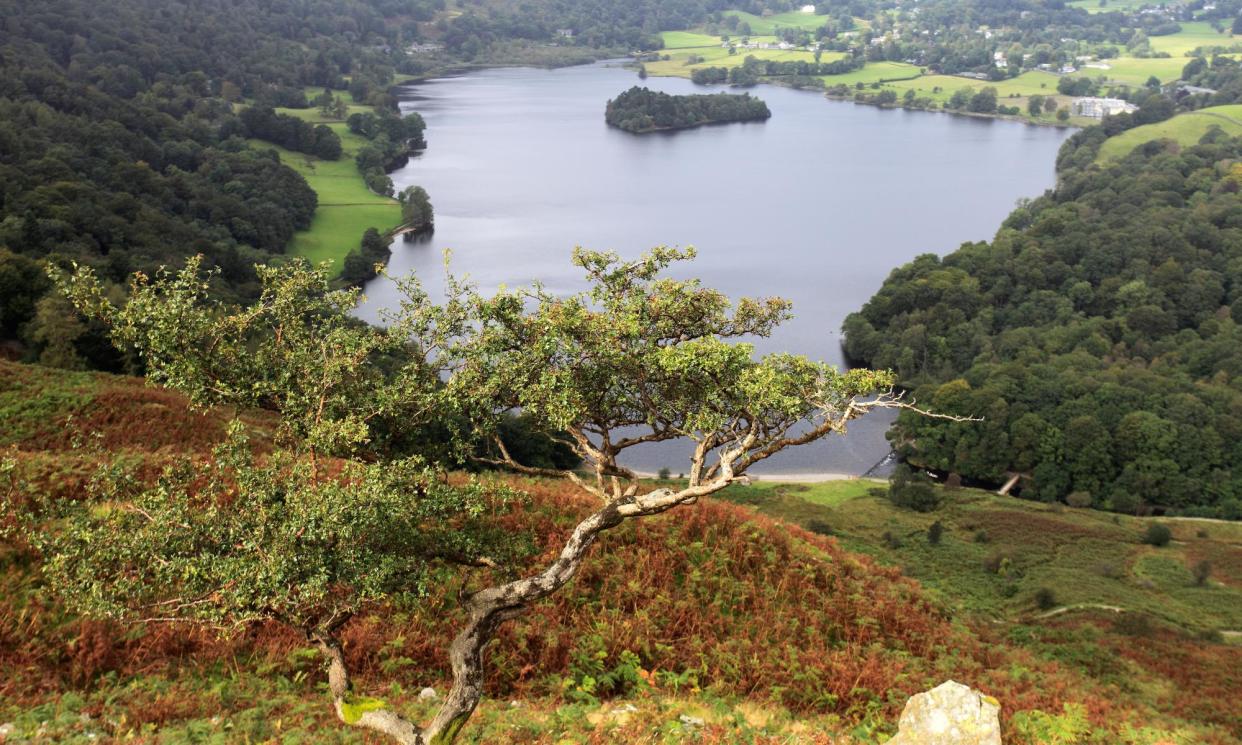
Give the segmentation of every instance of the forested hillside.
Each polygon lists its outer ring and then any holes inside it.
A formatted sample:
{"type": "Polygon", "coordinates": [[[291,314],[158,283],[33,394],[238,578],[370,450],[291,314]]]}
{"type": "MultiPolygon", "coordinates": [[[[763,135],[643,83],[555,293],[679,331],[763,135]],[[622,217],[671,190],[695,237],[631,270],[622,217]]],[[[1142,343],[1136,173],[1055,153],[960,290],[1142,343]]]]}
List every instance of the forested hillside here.
{"type": "Polygon", "coordinates": [[[1242,141],[1212,130],[1199,145],[1183,150],[1155,141],[1108,167],[1091,166],[1104,131],[1097,128],[1078,134],[1065,145],[1058,189],[1015,209],[992,242],[967,244],[942,259],[928,254],[894,271],[880,291],[845,323],[847,353],[858,362],[895,370],[923,405],[944,412],[984,417],[981,423],[955,423],[903,414],[893,436],[900,450],[916,465],[995,485],[1018,473],[1022,495],[1131,512],[1150,508],[1213,516],[1242,518],[1242,276],[1242,141]]]}
{"type": "MultiPolygon", "coordinates": [[[[244,299],[257,291],[253,265],[281,253],[296,230],[309,226],[317,197],[298,173],[281,165],[275,153],[249,147],[245,137],[261,137],[326,157],[339,156],[340,144],[333,132],[273,116],[269,107],[307,108],[306,87],[348,89],[356,103],[387,104],[397,58],[392,46],[416,34],[419,22],[434,17],[435,0],[314,0],[296,3],[225,0],[169,3],[162,0],[0,0],[0,217],[0,340],[19,338],[38,351],[62,336],[68,313],[39,302],[48,288],[37,262],[75,260],[93,265],[109,280],[120,281],[134,270],[150,271],[198,252],[221,271],[219,292],[244,299]],[[235,115],[239,101],[258,106],[247,120],[235,115]]],[[[75,350],[96,366],[116,366],[105,345],[80,338],[75,350]]]]}

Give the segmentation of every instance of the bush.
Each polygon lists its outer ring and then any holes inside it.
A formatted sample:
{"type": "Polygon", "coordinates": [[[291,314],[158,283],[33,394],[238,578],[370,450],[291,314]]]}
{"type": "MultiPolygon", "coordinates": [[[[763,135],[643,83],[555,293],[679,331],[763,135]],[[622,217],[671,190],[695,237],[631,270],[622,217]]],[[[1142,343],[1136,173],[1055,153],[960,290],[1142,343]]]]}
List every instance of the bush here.
{"type": "Polygon", "coordinates": [[[1157,523],[1153,523],[1147,527],[1142,539],[1142,543],[1158,547],[1164,547],[1169,543],[1172,537],[1171,530],[1165,525],[1157,523]]]}
{"type": "Polygon", "coordinates": [[[981,529],[976,531],[973,537],[974,542],[982,544],[990,542],[990,537],[986,530],[981,529]]]}
{"type": "Polygon", "coordinates": [[[942,523],[937,520],[931,524],[927,532],[927,538],[930,545],[938,545],[941,541],[944,530],[942,523]]]}
{"type": "Polygon", "coordinates": [[[1210,562],[1206,560],[1201,560],[1194,565],[1191,569],[1191,573],[1194,579],[1196,586],[1205,586],[1211,574],[1212,566],[1210,562]]]}
{"type": "Polygon", "coordinates": [[[903,463],[894,470],[887,496],[895,506],[920,512],[931,512],[939,507],[940,499],[929,479],[925,474],[915,472],[903,463]]]}
{"type": "Polygon", "coordinates": [[[1069,494],[1066,498],[1065,503],[1074,508],[1087,508],[1091,506],[1093,501],[1090,493],[1083,491],[1076,491],[1069,494]]]}
{"type": "Polygon", "coordinates": [[[820,535],[829,536],[833,533],[831,525],[825,521],[817,519],[812,519],[805,524],[805,528],[809,531],[820,535]]]}
{"type": "Polygon", "coordinates": [[[1057,606],[1057,600],[1053,590],[1046,587],[1042,587],[1037,590],[1034,596],[1036,606],[1041,610],[1047,611],[1057,606]]]}
{"type": "Polygon", "coordinates": [[[1000,551],[996,551],[988,555],[983,562],[983,568],[990,573],[1000,575],[1007,574],[1012,562],[1008,555],[1000,551]]]}
{"type": "Polygon", "coordinates": [[[671,476],[671,472],[669,468],[663,467],[658,470],[657,474],[657,478],[662,481],[669,480],[671,476]]]}
{"type": "Polygon", "coordinates": [[[888,548],[895,549],[902,547],[902,542],[899,537],[895,535],[890,531],[887,531],[882,534],[881,539],[888,548]]]}

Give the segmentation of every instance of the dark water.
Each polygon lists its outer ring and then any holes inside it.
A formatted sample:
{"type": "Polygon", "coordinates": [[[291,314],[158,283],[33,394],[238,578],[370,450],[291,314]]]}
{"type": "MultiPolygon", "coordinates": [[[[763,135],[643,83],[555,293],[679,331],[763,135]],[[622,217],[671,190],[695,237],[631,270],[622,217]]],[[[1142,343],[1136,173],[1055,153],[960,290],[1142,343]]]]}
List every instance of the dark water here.
{"type": "MultiPolygon", "coordinates": [[[[432,81],[409,89],[402,109],[419,111],[428,122],[429,149],[392,176],[398,189],[416,183],[429,190],[436,212],[436,233],[422,242],[395,242],[389,269],[396,277],[414,271],[433,289],[441,286],[443,249],[452,248],[454,273],[467,274],[484,289],[541,280],[553,292],[580,289],[581,278],[568,261],[573,245],[615,250],[629,257],[657,244],[696,246],[699,260],[678,273],[695,276],[732,295],[780,295],[793,300],[796,318],[758,346],[760,351],[788,350],[840,364],[841,321],[871,296],[891,269],[923,252],[947,253],[964,241],[989,239],[1019,198],[1036,196],[1053,184],[1055,151],[1070,132],[1015,123],[877,108],[827,100],[818,94],[762,85],[753,91],[767,101],[774,116],[766,122],[726,125],[637,137],[605,126],[602,114],[606,100],[637,82],[634,73],[604,64],[557,70],[499,69],[432,81]]],[[[882,434],[891,418],[881,413],[855,423],[849,435],[781,456],[765,464],[768,472],[865,472],[889,450],[882,434]]],[[[637,454],[631,463],[636,468],[684,470],[682,454],[664,447],[637,454]]],[[[365,288],[370,301],[358,313],[374,321],[377,310],[395,301],[390,283],[380,279],[365,288]]],[[[684,79],[651,78],[644,85],[672,93],[703,92],[684,79]]]]}

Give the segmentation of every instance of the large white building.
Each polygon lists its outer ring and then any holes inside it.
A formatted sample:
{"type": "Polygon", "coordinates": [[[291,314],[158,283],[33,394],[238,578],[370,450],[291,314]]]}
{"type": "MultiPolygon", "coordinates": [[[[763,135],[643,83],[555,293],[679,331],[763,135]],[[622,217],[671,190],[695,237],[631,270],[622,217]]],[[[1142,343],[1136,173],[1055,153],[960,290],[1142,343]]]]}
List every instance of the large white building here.
{"type": "Polygon", "coordinates": [[[1123,113],[1128,113],[1138,110],[1137,106],[1121,99],[1096,97],[1083,97],[1072,100],[1071,111],[1074,115],[1093,118],[1102,118],[1107,115],[1113,115],[1123,113]]]}

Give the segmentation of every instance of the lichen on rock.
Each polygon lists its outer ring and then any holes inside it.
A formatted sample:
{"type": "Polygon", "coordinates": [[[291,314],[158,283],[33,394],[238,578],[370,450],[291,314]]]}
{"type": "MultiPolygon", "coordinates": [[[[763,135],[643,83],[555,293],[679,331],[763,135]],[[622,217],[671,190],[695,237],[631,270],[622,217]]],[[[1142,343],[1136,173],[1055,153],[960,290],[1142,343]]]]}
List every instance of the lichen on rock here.
{"type": "Polygon", "coordinates": [[[907,703],[900,718],[898,735],[889,740],[888,745],[1001,745],[999,704],[993,697],[982,694],[965,685],[950,680],[929,691],[915,695],[907,703]]]}

